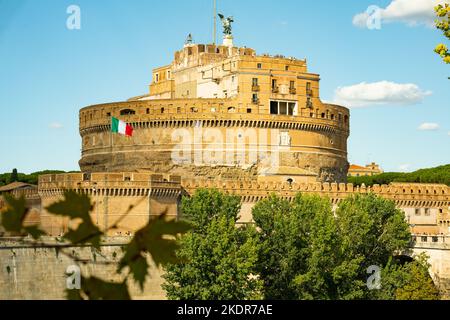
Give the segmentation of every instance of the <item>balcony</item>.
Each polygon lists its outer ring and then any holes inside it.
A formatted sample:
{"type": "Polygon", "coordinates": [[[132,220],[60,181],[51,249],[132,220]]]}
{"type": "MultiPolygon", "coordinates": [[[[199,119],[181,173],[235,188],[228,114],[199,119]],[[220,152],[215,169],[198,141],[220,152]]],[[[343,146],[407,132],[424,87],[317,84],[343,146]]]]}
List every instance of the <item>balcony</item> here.
{"type": "Polygon", "coordinates": [[[313,93],[312,89],[307,89],[306,92],[307,96],[313,96],[313,93]]]}
{"type": "Polygon", "coordinates": [[[259,98],[257,99],[252,99],[252,103],[255,104],[259,104],[260,103],[260,99],[259,98]]]}
{"type": "Polygon", "coordinates": [[[289,88],[289,93],[295,95],[297,92],[296,88],[292,87],[289,88]]]}
{"type": "Polygon", "coordinates": [[[252,91],[260,91],[260,86],[258,85],[253,85],[252,87],[252,91]]]}
{"type": "Polygon", "coordinates": [[[272,93],[279,93],[279,89],[277,85],[276,87],[272,87],[272,93]]]}

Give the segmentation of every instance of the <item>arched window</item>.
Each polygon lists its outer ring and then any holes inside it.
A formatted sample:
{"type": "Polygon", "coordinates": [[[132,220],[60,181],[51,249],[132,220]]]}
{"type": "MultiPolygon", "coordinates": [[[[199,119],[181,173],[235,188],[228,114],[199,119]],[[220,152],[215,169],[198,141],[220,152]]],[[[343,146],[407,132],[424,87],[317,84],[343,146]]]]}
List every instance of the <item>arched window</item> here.
{"type": "Polygon", "coordinates": [[[124,109],[120,111],[120,115],[134,115],[136,113],[135,110],[129,109],[124,109]]]}
{"type": "Polygon", "coordinates": [[[348,117],[346,114],[344,117],[344,123],[347,124],[348,122],[348,117]]]}

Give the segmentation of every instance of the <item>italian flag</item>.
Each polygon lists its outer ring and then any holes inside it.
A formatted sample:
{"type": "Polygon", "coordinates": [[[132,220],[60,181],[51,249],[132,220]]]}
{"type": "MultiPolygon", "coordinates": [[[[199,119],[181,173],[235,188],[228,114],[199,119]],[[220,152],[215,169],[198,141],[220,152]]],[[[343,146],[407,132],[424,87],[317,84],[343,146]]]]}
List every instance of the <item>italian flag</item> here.
{"type": "Polygon", "coordinates": [[[116,118],[112,117],[111,130],[111,132],[116,133],[118,133],[127,136],[132,136],[133,132],[133,130],[132,126],[116,118]]]}

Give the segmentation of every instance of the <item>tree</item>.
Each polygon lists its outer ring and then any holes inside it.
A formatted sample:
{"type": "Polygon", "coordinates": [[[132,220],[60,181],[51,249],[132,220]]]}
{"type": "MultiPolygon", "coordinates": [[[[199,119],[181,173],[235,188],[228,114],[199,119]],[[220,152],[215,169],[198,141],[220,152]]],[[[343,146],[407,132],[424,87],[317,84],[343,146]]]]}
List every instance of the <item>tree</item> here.
{"type": "MultiPolygon", "coordinates": [[[[374,265],[385,268],[396,254],[407,249],[410,239],[409,227],[404,220],[404,214],[390,201],[371,194],[351,196],[341,202],[334,214],[329,199],[313,195],[298,195],[291,203],[274,195],[256,204],[253,210],[253,217],[259,230],[258,237],[261,244],[259,253],[258,268],[264,287],[265,298],[272,299],[357,299],[380,298],[367,288],[367,268],[374,265]]],[[[396,283],[406,284],[406,273],[396,273],[401,281],[396,283]]],[[[395,291],[399,286],[391,286],[388,297],[397,298],[395,291]]]]}
{"type": "MultiPolygon", "coordinates": [[[[436,14],[438,18],[435,23],[437,29],[441,30],[446,38],[450,40],[450,6],[447,2],[444,5],[440,4],[435,7],[436,14]]],[[[447,46],[441,43],[436,46],[435,52],[440,55],[445,63],[450,64],[450,54],[449,50],[447,46]]]]}
{"type": "Polygon", "coordinates": [[[17,182],[19,180],[18,173],[17,169],[15,167],[12,171],[10,179],[10,182],[17,182]]]}
{"type": "Polygon", "coordinates": [[[183,199],[181,209],[182,215],[193,223],[194,228],[180,239],[180,248],[177,252],[177,256],[181,263],[177,264],[169,264],[166,268],[165,278],[166,282],[163,286],[169,299],[225,300],[236,299],[240,300],[261,298],[262,285],[255,272],[258,246],[255,235],[256,231],[253,226],[236,227],[240,205],[239,197],[226,195],[214,190],[200,189],[192,197],[183,199]]]}
{"type": "Polygon", "coordinates": [[[381,279],[381,289],[373,292],[372,298],[376,299],[391,300],[389,299],[404,300],[434,300],[439,299],[439,293],[428,272],[430,266],[427,261],[427,257],[425,254],[421,254],[411,261],[403,262],[399,259],[391,259],[384,269],[382,270],[381,279]]]}

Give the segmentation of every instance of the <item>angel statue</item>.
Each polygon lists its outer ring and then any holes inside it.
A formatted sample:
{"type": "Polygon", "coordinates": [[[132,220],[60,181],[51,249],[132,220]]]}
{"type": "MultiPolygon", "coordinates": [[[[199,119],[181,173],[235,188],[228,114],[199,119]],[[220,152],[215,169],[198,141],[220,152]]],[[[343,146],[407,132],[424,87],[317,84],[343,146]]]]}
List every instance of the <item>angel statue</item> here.
{"type": "Polygon", "coordinates": [[[232,28],[231,23],[234,22],[233,17],[231,16],[227,18],[226,18],[221,14],[219,13],[218,15],[222,22],[223,28],[224,29],[223,31],[224,35],[228,35],[231,36],[232,34],[232,28]]]}

